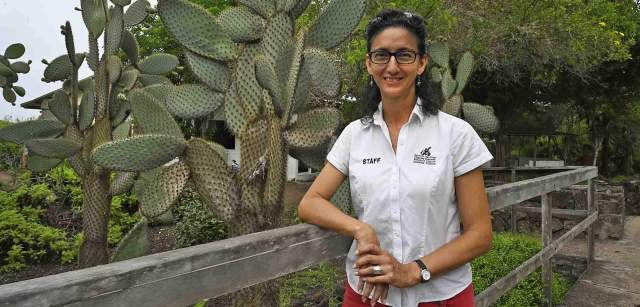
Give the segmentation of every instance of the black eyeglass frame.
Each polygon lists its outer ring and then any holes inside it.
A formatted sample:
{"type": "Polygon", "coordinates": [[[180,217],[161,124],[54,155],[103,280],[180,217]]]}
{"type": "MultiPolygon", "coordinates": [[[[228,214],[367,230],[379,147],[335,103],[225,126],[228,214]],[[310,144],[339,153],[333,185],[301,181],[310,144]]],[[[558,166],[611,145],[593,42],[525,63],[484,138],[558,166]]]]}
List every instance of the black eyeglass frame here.
{"type": "Polygon", "coordinates": [[[418,56],[422,56],[424,55],[420,53],[412,50],[399,50],[395,52],[391,52],[386,50],[376,50],[368,53],[370,61],[375,64],[388,64],[390,61],[392,56],[395,58],[397,63],[400,64],[413,64],[418,58],[418,56]],[[374,53],[378,53],[380,52],[384,52],[388,54],[389,56],[388,60],[385,62],[377,62],[373,60],[373,55],[374,53]],[[413,60],[410,62],[403,62],[401,63],[396,56],[396,55],[400,53],[412,53],[413,55],[413,60]]]}

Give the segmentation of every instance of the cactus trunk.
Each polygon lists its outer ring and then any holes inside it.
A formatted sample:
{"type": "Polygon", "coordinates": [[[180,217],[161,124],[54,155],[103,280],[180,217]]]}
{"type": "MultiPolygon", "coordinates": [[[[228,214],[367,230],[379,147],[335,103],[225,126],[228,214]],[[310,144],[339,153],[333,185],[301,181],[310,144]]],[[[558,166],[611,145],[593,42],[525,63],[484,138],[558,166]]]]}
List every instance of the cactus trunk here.
{"type": "Polygon", "coordinates": [[[109,173],[103,171],[99,172],[91,171],[82,179],[84,193],[83,218],[84,239],[80,248],[79,261],[79,266],[82,268],[108,263],[108,255],[107,242],[108,226],[111,198],[109,194],[109,173]]]}

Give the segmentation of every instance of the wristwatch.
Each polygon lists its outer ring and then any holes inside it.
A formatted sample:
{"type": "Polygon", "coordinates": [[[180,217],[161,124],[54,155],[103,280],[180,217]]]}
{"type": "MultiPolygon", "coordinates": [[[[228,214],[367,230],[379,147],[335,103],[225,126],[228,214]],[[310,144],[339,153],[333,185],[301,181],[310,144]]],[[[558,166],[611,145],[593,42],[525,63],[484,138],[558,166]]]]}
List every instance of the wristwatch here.
{"type": "Polygon", "coordinates": [[[421,278],[421,283],[423,283],[428,282],[431,278],[431,273],[428,269],[427,267],[421,259],[416,259],[415,262],[417,263],[421,270],[420,274],[421,278]]]}

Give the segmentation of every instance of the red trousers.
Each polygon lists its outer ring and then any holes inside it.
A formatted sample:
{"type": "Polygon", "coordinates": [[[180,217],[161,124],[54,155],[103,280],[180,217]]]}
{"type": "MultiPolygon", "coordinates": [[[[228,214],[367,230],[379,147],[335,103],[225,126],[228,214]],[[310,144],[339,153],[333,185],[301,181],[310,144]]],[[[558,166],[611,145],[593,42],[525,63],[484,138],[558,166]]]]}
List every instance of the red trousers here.
{"type": "MultiPolygon", "coordinates": [[[[462,307],[474,307],[474,293],[473,286],[471,283],[468,287],[453,297],[446,300],[434,302],[428,302],[420,303],[417,307],[434,307],[439,306],[462,307]]],[[[342,307],[371,307],[369,303],[362,303],[361,295],[357,293],[346,282],[345,286],[345,290],[342,307]]],[[[376,302],[375,307],[388,307],[388,305],[377,303],[376,302]]]]}

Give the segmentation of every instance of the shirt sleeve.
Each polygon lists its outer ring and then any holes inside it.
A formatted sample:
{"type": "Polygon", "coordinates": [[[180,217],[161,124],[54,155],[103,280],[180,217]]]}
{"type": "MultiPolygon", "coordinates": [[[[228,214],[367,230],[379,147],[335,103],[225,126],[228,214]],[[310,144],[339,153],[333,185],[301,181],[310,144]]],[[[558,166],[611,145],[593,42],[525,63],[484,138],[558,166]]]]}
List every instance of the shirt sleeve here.
{"type": "Polygon", "coordinates": [[[351,140],[351,129],[352,125],[348,125],[343,131],[338,138],[327,156],[327,161],[335,167],[342,173],[348,176],[350,152],[351,140]]]}
{"type": "Polygon", "coordinates": [[[493,159],[493,157],[480,137],[472,127],[466,122],[462,121],[455,131],[455,137],[452,145],[454,176],[460,176],[472,170],[493,159]]]}

